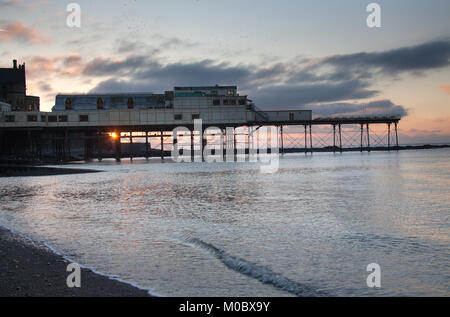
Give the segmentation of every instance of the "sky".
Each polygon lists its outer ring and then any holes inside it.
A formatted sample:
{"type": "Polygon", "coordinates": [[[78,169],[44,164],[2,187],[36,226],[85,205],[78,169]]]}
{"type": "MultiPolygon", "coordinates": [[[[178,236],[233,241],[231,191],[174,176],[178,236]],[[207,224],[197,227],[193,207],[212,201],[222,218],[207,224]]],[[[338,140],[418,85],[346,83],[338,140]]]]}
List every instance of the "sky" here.
{"type": "Polygon", "coordinates": [[[163,92],[177,86],[224,84],[238,86],[241,94],[247,94],[261,109],[312,109],[315,117],[365,115],[401,115],[400,133],[402,143],[450,143],[450,0],[379,0],[381,27],[368,28],[366,6],[373,1],[355,0],[304,1],[298,0],[221,0],[195,0],[77,1],[81,10],[81,27],[68,27],[67,22],[69,1],[31,0],[0,0],[0,67],[11,67],[13,58],[27,65],[27,94],[41,96],[41,110],[50,111],[57,93],[163,92]]]}

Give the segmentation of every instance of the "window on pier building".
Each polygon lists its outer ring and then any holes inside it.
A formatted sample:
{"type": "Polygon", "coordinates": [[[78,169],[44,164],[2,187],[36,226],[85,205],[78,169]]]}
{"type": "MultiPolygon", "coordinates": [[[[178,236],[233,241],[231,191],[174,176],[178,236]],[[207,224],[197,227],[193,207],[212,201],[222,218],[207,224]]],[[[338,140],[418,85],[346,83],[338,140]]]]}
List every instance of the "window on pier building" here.
{"type": "Polygon", "coordinates": [[[294,113],[290,113],[289,115],[289,119],[290,121],[294,121],[295,117],[294,119],[294,113]]]}
{"type": "Polygon", "coordinates": [[[228,105],[229,104],[229,100],[227,99],[223,99],[223,105],[228,105]]]}
{"type": "Polygon", "coordinates": [[[6,122],[15,122],[15,116],[13,115],[5,115],[4,120],[6,122]]]}
{"type": "Polygon", "coordinates": [[[220,105],[220,99],[214,99],[213,101],[213,105],[217,105],[215,106],[220,105]]]}
{"type": "Polygon", "coordinates": [[[236,99],[230,99],[230,105],[236,105],[236,99]]]}
{"type": "Polygon", "coordinates": [[[36,116],[38,115],[28,115],[27,117],[27,121],[30,122],[37,122],[38,117],[36,116]]]}
{"type": "Polygon", "coordinates": [[[58,116],[58,122],[67,122],[68,120],[68,116],[64,115],[60,115],[62,116],[58,116]]]}
{"type": "Polygon", "coordinates": [[[104,104],[102,98],[98,98],[97,101],[97,110],[103,110],[104,108],[104,104]]]}
{"type": "Polygon", "coordinates": [[[88,122],[89,120],[89,116],[87,115],[80,115],[79,117],[79,121],[82,122],[88,122]]]}
{"type": "Polygon", "coordinates": [[[132,97],[129,97],[127,103],[128,109],[134,109],[134,101],[132,97]]]}
{"type": "Polygon", "coordinates": [[[48,122],[57,122],[57,116],[51,115],[49,115],[48,118],[48,122]]]}
{"type": "Polygon", "coordinates": [[[175,114],[174,116],[174,120],[182,120],[182,116],[183,118],[182,114],[175,114]]]}
{"type": "Polygon", "coordinates": [[[192,114],[192,120],[200,119],[200,114],[192,114]]]}
{"type": "Polygon", "coordinates": [[[45,115],[41,115],[41,122],[46,122],[46,116],[45,115]]]}
{"type": "Polygon", "coordinates": [[[65,109],[67,110],[71,110],[73,109],[72,104],[72,102],[70,98],[67,98],[65,101],[65,109]]]}

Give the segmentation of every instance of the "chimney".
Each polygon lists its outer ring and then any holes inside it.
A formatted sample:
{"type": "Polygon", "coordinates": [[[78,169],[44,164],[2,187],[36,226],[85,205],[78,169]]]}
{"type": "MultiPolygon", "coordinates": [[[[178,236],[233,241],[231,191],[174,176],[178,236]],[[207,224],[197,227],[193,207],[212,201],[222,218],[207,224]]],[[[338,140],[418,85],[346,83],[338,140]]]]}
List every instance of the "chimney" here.
{"type": "Polygon", "coordinates": [[[13,60],[13,69],[17,69],[17,60],[13,60]]]}

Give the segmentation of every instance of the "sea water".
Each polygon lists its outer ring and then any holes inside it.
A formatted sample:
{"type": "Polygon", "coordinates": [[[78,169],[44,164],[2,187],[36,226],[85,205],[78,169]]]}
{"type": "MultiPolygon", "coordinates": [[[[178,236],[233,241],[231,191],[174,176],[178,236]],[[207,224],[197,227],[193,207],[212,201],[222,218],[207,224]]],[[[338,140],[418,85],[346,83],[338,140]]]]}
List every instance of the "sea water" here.
{"type": "Polygon", "coordinates": [[[162,163],[158,160],[108,161],[85,164],[76,167],[98,169],[102,173],[40,177],[0,178],[0,224],[48,246],[79,264],[92,268],[101,273],[147,289],[154,294],[165,296],[450,296],[450,149],[360,153],[329,153],[284,155],[281,159],[278,172],[264,174],[257,163],[162,163]],[[381,288],[367,287],[367,265],[378,263],[381,271],[381,288]]]}

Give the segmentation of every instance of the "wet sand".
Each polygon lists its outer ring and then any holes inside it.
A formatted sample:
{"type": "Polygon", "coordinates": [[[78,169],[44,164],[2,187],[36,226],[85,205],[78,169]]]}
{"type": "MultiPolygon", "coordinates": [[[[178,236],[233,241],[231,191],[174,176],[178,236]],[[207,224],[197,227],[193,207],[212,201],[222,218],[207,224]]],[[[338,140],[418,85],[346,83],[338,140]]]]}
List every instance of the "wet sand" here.
{"type": "Polygon", "coordinates": [[[81,269],[81,288],[68,288],[66,284],[67,275],[71,274],[65,271],[69,262],[62,257],[53,253],[47,248],[40,246],[9,231],[0,227],[0,297],[23,297],[25,296],[36,297],[143,297],[150,296],[147,291],[139,289],[127,284],[97,274],[87,269],[81,269]]]}

